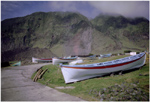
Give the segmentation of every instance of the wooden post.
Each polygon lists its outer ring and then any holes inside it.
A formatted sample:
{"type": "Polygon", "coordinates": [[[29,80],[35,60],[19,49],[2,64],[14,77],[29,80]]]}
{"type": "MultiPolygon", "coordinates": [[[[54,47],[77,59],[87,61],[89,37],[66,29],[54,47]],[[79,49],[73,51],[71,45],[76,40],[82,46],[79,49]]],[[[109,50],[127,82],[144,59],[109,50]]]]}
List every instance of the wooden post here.
{"type": "Polygon", "coordinates": [[[122,75],[122,70],[120,73],[119,71],[119,75],[122,75]]]}
{"type": "Polygon", "coordinates": [[[44,70],[38,77],[40,79],[43,74],[48,70],[48,68],[44,70]]]}
{"type": "Polygon", "coordinates": [[[38,80],[37,79],[39,75],[43,70],[41,69],[40,68],[33,79],[34,82],[38,80]]]}

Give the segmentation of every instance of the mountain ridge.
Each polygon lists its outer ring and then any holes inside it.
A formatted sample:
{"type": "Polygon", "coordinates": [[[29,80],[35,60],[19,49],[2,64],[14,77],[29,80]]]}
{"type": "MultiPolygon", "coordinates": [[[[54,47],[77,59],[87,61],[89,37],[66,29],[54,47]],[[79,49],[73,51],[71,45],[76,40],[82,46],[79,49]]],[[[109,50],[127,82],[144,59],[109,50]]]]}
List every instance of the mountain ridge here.
{"type": "MultiPolygon", "coordinates": [[[[32,49],[36,48],[40,49],[46,49],[52,53],[46,57],[50,57],[59,56],[59,57],[72,55],[85,55],[91,53],[95,54],[106,53],[120,53],[126,50],[140,51],[147,50],[148,46],[149,36],[149,32],[148,28],[149,24],[149,21],[143,18],[129,19],[122,16],[117,16],[117,17],[102,15],[98,16],[90,21],[89,19],[79,13],[69,12],[47,12],[49,13],[41,12],[37,12],[30,15],[23,17],[7,19],[1,22],[2,27],[1,40],[1,45],[2,56],[6,56],[5,52],[9,52],[11,53],[16,49],[20,48],[21,49],[32,49]]],[[[22,59],[17,57],[11,60],[17,60],[22,59]]],[[[2,60],[6,61],[6,58],[2,57],[2,60]]],[[[40,55],[36,57],[42,57],[45,55],[40,55]]],[[[32,52],[33,50],[29,50],[32,52]]],[[[33,55],[34,57],[34,52],[33,55]]]]}

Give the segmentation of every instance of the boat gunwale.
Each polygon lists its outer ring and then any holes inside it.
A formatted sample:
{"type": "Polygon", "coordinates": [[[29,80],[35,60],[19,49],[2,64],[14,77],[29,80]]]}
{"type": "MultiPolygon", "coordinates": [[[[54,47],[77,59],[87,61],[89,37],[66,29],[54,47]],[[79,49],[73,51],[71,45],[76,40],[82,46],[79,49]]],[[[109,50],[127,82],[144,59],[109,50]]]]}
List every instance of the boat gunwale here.
{"type": "Polygon", "coordinates": [[[51,59],[38,59],[41,60],[53,60],[51,59]]]}
{"type": "Polygon", "coordinates": [[[61,60],[75,60],[77,58],[72,59],[68,59],[58,58],[61,60]]]}
{"type": "MultiPolygon", "coordinates": [[[[64,65],[59,66],[61,67],[67,68],[78,69],[100,69],[109,68],[121,66],[128,64],[129,64],[138,60],[139,60],[144,57],[146,53],[144,53],[143,56],[140,57],[133,60],[128,61],[124,62],[117,63],[106,65],[102,64],[104,65],[98,65],[95,64],[100,64],[100,63],[88,64],[82,65],[83,66],[79,65],[81,66],[77,65],[76,66],[64,65]],[[92,66],[88,66],[88,65],[92,65],[92,66]],[[95,67],[94,65],[95,65],[96,65],[95,67]]],[[[125,59],[123,58],[114,60],[110,61],[106,61],[108,62],[112,62],[118,60],[125,59]]],[[[130,57],[132,57],[134,56],[129,56],[129,57],[125,57],[125,58],[129,58],[130,60],[130,57]]],[[[100,62],[102,63],[106,63],[104,62],[100,62]]],[[[140,55],[139,53],[138,55],[140,55]]],[[[133,55],[135,56],[137,55],[133,55]]]]}
{"type": "Polygon", "coordinates": [[[46,60],[52,60],[52,58],[45,58],[47,59],[41,58],[37,58],[33,57],[33,59],[37,61],[41,60],[46,61],[44,60],[48,61],[46,60]]]}
{"type": "Polygon", "coordinates": [[[78,58],[55,58],[53,59],[64,60],[76,60],[78,58]]]}

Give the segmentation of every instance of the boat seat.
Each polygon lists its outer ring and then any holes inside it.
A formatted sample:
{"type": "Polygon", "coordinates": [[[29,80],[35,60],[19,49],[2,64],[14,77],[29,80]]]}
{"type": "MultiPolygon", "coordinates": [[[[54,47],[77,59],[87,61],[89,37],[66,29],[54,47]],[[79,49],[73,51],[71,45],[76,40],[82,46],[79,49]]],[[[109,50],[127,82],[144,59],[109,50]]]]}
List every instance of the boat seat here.
{"type": "Polygon", "coordinates": [[[130,59],[134,60],[138,58],[137,56],[131,56],[130,59]]]}
{"type": "Polygon", "coordinates": [[[104,62],[105,65],[110,65],[114,63],[111,61],[107,62],[104,62]]]}
{"type": "Polygon", "coordinates": [[[103,65],[103,63],[99,63],[96,65],[103,65]]]}
{"type": "Polygon", "coordinates": [[[131,60],[128,58],[123,58],[122,60],[121,58],[122,62],[126,62],[131,60]]]}
{"type": "Polygon", "coordinates": [[[123,61],[119,60],[114,60],[113,63],[121,63],[123,61]]]}

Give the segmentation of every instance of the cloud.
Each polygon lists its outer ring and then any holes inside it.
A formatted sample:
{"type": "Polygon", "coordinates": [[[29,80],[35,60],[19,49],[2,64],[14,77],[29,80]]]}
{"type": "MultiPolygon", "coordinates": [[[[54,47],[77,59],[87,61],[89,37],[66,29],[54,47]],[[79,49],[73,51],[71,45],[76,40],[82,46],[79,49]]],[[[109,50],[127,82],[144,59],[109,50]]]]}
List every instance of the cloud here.
{"type": "Polygon", "coordinates": [[[53,2],[49,2],[49,6],[52,7],[50,8],[56,11],[78,11],[77,6],[77,2],[67,1],[66,2],[62,1],[51,1],[53,2]]]}
{"type": "Polygon", "coordinates": [[[49,3],[49,9],[52,11],[62,11],[66,12],[67,11],[78,12],[89,18],[93,18],[99,14],[100,12],[100,11],[96,9],[98,8],[93,7],[89,2],[85,1],[64,1],[66,2],[62,1],[52,1],[50,2],[49,3]]]}
{"type": "Polygon", "coordinates": [[[56,11],[62,11],[64,12],[69,11],[74,12],[78,12],[89,18],[93,18],[101,13],[108,14],[117,14],[122,15],[126,17],[136,17],[140,16],[145,17],[148,19],[149,19],[149,2],[147,1],[1,1],[1,19],[3,20],[7,18],[9,18],[25,16],[32,13],[41,11],[45,12],[56,11]]]}
{"type": "Polygon", "coordinates": [[[93,18],[101,13],[106,14],[115,15],[113,14],[120,15],[127,17],[133,17],[131,18],[138,17],[144,17],[148,19],[149,19],[149,2],[147,1],[64,1],[52,1],[50,2],[49,3],[49,7],[51,7],[51,10],[54,11],[68,11],[79,12],[84,15],[90,18],[93,18]]]}
{"type": "Polygon", "coordinates": [[[2,1],[1,6],[2,9],[6,11],[12,11],[17,8],[19,8],[18,2],[11,2],[13,1],[7,2],[8,1],[4,2],[6,1],[2,1]]]}
{"type": "Polygon", "coordinates": [[[142,17],[144,16],[145,18],[149,18],[149,2],[147,1],[89,1],[89,2],[92,6],[96,8],[105,14],[117,14],[122,15],[126,17],[135,17],[142,16],[142,17]]]}

